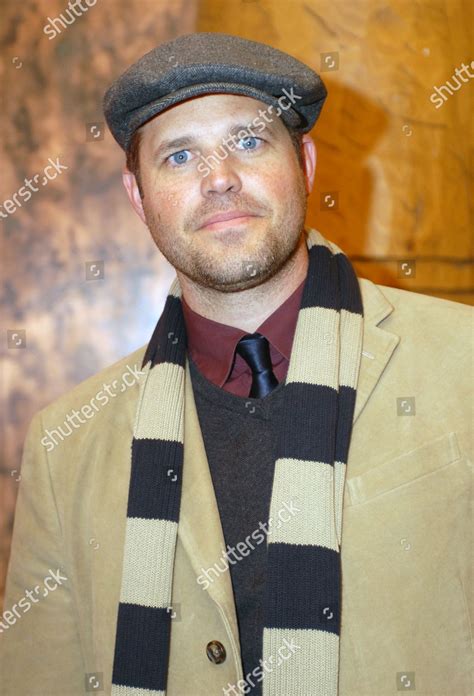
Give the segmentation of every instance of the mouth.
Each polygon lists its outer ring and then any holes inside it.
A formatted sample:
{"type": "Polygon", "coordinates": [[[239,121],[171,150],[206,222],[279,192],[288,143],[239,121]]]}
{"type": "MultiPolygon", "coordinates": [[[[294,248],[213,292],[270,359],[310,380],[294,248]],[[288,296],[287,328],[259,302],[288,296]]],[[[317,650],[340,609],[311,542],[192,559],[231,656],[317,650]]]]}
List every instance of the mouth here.
{"type": "Polygon", "coordinates": [[[215,229],[230,226],[234,226],[237,224],[247,223],[252,218],[258,217],[256,215],[239,211],[228,211],[230,212],[215,215],[208,219],[199,229],[215,229]]]}

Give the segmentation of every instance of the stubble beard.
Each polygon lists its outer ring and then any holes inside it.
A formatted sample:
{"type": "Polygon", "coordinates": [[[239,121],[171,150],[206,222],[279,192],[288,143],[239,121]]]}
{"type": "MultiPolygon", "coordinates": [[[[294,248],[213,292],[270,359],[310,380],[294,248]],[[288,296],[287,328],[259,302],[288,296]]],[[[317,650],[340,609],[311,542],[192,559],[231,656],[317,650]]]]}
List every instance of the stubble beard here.
{"type": "MultiPolygon", "coordinates": [[[[195,283],[203,287],[226,293],[236,292],[257,286],[273,277],[285,266],[290,264],[298,249],[303,231],[307,205],[307,194],[302,174],[298,179],[295,193],[290,196],[281,216],[276,220],[271,220],[271,210],[265,213],[268,225],[264,228],[264,232],[250,229],[246,234],[252,242],[250,250],[238,252],[241,244],[247,246],[238,229],[234,238],[231,231],[220,240],[213,240],[214,253],[209,252],[209,244],[202,245],[196,242],[196,235],[213,234],[209,231],[192,229],[180,235],[176,235],[176,229],[163,223],[157,211],[148,206],[144,198],[143,205],[146,222],[155,243],[160,251],[174,268],[195,283]]],[[[233,206],[238,209],[250,209],[237,203],[233,206]]],[[[259,225],[259,217],[255,222],[249,221],[249,226],[259,225]]],[[[226,206],[227,210],[233,207],[231,203],[226,206]]],[[[237,201],[238,195],[231,199],[237,201]]]]}

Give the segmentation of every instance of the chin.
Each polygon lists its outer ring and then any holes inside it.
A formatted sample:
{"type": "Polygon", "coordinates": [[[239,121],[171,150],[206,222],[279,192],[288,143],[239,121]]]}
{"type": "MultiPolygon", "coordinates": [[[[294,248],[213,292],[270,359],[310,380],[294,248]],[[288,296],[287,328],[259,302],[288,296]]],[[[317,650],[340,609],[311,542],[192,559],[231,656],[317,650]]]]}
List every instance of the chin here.
{"type": "Polygon", "coordinates": [[[273,267],[263,271],[260,269],[252,275],[248,275],[232,280],[224,280],[220,283],[215,281],[213,285],[214,289],[228,293],[241,291],[253,288],[258,286],[265,282],[275,275],[275,270],[273,267]]]}

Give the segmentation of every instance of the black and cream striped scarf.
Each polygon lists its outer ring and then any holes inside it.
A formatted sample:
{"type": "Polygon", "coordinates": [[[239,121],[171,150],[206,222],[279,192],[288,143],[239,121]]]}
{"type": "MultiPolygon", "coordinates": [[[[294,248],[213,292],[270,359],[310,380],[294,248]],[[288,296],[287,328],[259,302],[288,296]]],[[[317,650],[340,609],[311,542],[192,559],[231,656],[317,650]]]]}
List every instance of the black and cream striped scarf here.
{"type": "MultiPolygon", "coordinates": [[[[263,696],[336,695],[338,691],[341,579],[340,552],[344,485],[362,347],[363,309],[358,280],[348,257],[316,230],[305,229],[309,262],[284,389],[282,423],[277,446],[269,516],[274,519],[286,500],[293,499],[300,511],[287,523],[270,529],[267,539],[267,570],[262,662],[274,667],[263,671],[263,696]],[[278,648],[288,642],[297,647],[293,655],[275,667],[278,648]]],[[[166,691],[171,625],[172,578],[179,519],[184,443],[184,386],[186,362],[186,334],[181,302],[181,290],[177,276],[171,285],[163,311],[146,350],[134,428],[124,554],[112,681],[112,696],[164,696],[166,691]]]]}

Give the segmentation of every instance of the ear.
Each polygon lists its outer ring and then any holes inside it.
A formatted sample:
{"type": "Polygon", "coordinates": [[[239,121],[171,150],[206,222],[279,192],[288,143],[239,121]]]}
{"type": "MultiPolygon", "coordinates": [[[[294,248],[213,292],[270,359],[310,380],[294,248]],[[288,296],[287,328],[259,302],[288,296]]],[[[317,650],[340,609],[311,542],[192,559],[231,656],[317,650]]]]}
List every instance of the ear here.
{"type": "Polygon", "coordinates": [[[315,176],[317,156],[316,146],[311,136],[307,134],[303,134],[302,140],[303,158],[306,187],[309,194],[312,190],[315,176]]]}
{"type": "Polygon", "coordinates": [[[146,224],[145,215],[143,209],[142,201],[136,179],[135,175],[130,172],[125,166],[122,172],[122,180],[132,206],[144,224],[146,224]]]}

